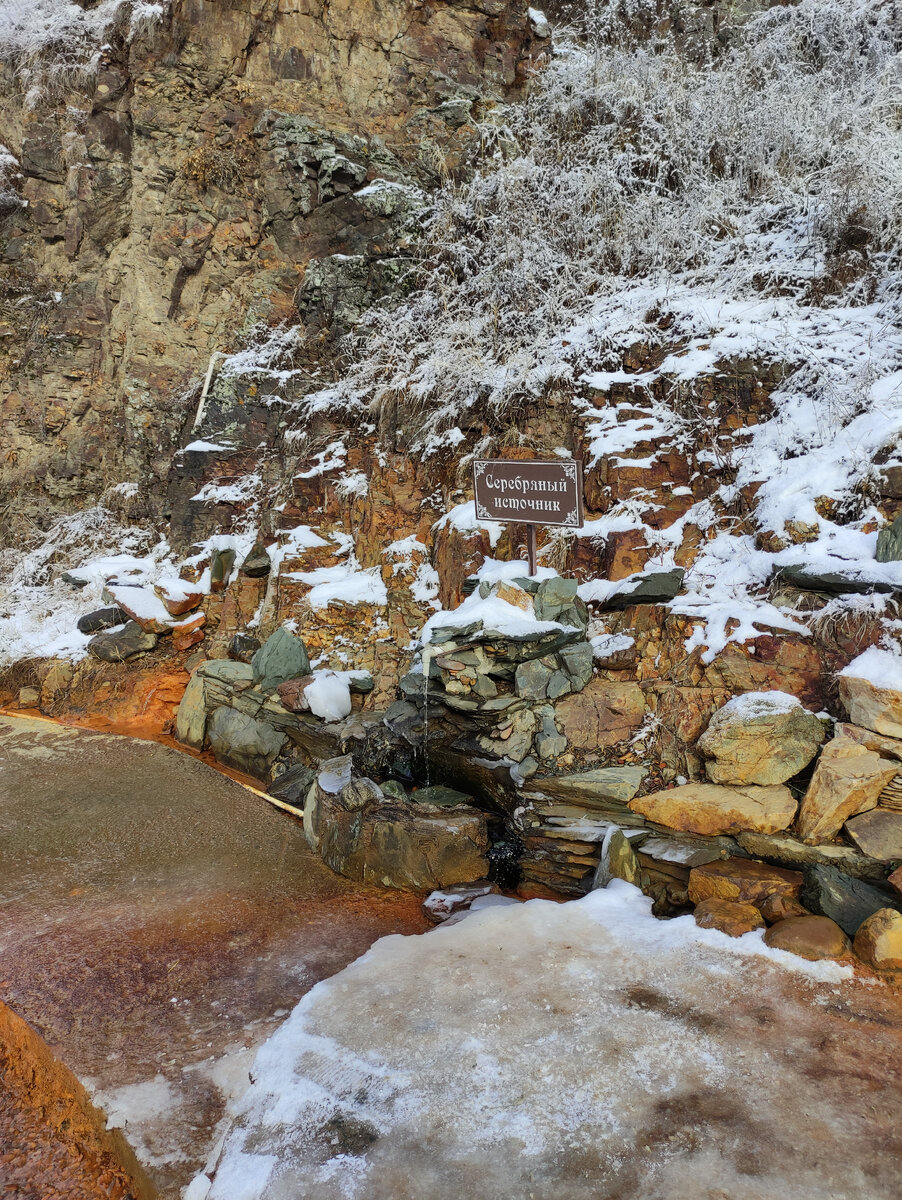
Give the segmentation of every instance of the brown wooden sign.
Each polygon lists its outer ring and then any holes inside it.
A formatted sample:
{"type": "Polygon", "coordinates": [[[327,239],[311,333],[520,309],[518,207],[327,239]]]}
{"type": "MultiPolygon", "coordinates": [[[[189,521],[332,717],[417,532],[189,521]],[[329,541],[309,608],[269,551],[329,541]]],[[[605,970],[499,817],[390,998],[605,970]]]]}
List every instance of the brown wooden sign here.
{"type": "Polygon", "coordinates": [[[538,460],[476,460],[474,464],[474,487],[477,519],[576,528],[583,525],[581,462],[573,460],[548,461],[538,460]]]}

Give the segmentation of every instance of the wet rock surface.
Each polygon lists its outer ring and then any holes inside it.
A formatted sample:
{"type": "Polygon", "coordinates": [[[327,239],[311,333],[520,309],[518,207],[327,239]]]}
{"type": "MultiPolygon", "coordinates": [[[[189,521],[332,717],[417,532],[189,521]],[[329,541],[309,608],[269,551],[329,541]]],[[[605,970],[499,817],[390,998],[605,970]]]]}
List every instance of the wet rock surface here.
{"type": "Polygon", "coordinates": [[[348,878],[390,887],[429,891],[485,878],[488,873],[488,840],[485,817],[469,803],[471,798],[448,788],[427,788],[413,795],[411,804],[383,791],[372,779],[353,775],[353,760],[348,756],[324,762],[304,808],[304,831],[311,847],[331,869],[348,878]]]}
{"type": "Polygon", "coordinates": [[[164,1197],[173,1197],[203,1162],[228,1095],[245,1085],[254,1048],[309,987],[356,957],[384,932],[417,932],[428,927],[416,898],[352,884],[331,872],[309,850],[300,824],[234,782],[182,753],[151,743],[57,726],[47,721],[0,717],[3,772],[0,794],[0,888],[4,917],[0,962],[4,999],[43,1036],[54,1051],[86,1083],[127,1137],[164,1197]]]}

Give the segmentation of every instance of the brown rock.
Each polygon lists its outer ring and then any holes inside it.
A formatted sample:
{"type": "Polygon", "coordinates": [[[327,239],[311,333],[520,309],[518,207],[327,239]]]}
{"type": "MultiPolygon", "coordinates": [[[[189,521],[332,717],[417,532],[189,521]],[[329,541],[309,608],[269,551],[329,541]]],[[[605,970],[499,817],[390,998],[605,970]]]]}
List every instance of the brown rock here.
{"type": "Polygon", "coordinates": [[[313,674],[297,678],[292,679],[278,685],[277,690],[281,704],[289,711],[295,713],[309,712],[309,706],[304,691],[314,680],[313,674]]]}
{"type": "Polygon", "coordinates": [[[521,587],[517,585],[502,581],[497,584],[493,590],[496,598],[505,602],[526,612],[531,612],[533,608],[532,596],[521,587]]]}
{"type": "Polygon", "coordinates": [[[769,898],[779,896],[786,900],[797,901],[803,884],[803,874],[749,859],[729,858],[708,863],[692,869],[689,880],[689,897],[696,904],[708,899],[715,899],[759,905],[769,898]]]}
{"type": "Polygon", "coordinates": [[[894,972],[902,972],[902,914],[892,909],[885,908],[877,911],[862,923],[855,935],[853,946],[855,954],[864,962],[881,971],[894,972]]]}
{"type": "Polygon", "coordinates": [[[798,825],[802,839],[810,843],[832,839],[846,819],[876,806],[880,792],[898,773],[898,763],[882,757],[851,739],[839,737],[829,742],[822,752],[813,777],[801,806],[798,825]]]}
{"type": "Polygon", "coordinates": [[[764,927],[765,923],[758,909],[753,904],[711,898],[700,902],[696,907],[694,915],[697,924],[703,928],[714,928],[732,937],[737,937],[756,929],[764,927]]]}
{"type": "Polygon", "coordinates": [[[642,725],[646,712],[644,692],[637,684],[629,682],[623,683],[594,679],[579,693],[568,697],[557,704],[555,712],[556,723],[572,747],[579,749],[595,749],[612,746],[628,738],[642,725]]]}
{"type": "Polygon", "coordinates": [[[849,942],[842,930],[835,922],[824,916],[804,915],[777,922],[768,929],[764,936],[765,943],[773,948],[784,950],[810,960],[843,958],[849,951],[849,942]]]}
{"type": "Polygon", "coordinates": [[[792,918],[810,915],[801,903],[785,894],[776,893],[764,898],[758,905],[759,911],[769,925],[792,918]]]}
{"type": "Polygon", "coordinates": [[[863,852],[873,858],[883,862],[897,862],[902,860],[902,812],[878,807],[854,817],[845,823],[845,829],[863,852]]]}
{"type": "Polygon", "coordinates": [[[789,789],[781,785],[766,787],[751,786],[735,787],[701,783],[692,783],[637,798],[630,802],[629,807],[652,821],[677,830],[707,835],[730,834],[746,831],[773,833],[787,828],[794,818],[797,806],[789,789]]]}
{"type": "Polygon", "coordinates": [[[205,636],[204,632],[202,628],[196,628],[182,632],[174,632],[172,640],[175,650],[182,651],[189,649],[203,641],[205,636]]]}
{"type": "Polygon", "coordinates": [[[120,587],[110,588],[115,603],[145,632],[159,635],[171,632],[173,624],[166,609],[155,593],[142,587],[120,587]]]}
{"type": "MultiPolygon", "coordinates": [[[[892,738],[902,739],[902,671],[898,688],[881,688],[860,677],[842,674],[839,677],[840,698],[848,711],[852,722],[892,738]]],[[[885,657],[891,658],[888,652],[885,657]]]]}
{"type": "Polygon", "coordinates": [[[902,894],[902,865],[888,876],[887,882],[902,894]]]}
{"type": "Polygon", "coordinates": [[[204,638],[203,626],[206,622],[206,613],[199,612],[173,626],[173,646],[178,651],[182,651],[200,643],[204,638]]]}
{"type": "Polygon", "coordinates": [[[154,584],[154,590],[171,616],[181,616],[196,610],[205,597],[202,590],[190,590],[186,582],[186,587],[182,589],[175,586],[169,587],[154,584]]]}
{"type": "Polygon", "coordinates": [[[863,745],[868,749],[877,753],[883,757],[902,760],[902,738],[889,737],[875,732],[862,726],[855,725],[849,722],[842,722],[836,724],[835,731],[836,736],[848,738],[863,745]]]}

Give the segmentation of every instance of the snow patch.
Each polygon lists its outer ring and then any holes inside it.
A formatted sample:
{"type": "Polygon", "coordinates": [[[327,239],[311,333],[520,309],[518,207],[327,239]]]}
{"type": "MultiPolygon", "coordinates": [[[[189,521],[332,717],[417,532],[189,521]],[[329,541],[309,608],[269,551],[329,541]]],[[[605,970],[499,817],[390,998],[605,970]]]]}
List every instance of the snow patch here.
{"type": "Polygon", "coordinates": [[[877,689],[902,691],[902,654],[872,646],[857,657],[837,674],[841,676],[864,679],[877,689]]]}

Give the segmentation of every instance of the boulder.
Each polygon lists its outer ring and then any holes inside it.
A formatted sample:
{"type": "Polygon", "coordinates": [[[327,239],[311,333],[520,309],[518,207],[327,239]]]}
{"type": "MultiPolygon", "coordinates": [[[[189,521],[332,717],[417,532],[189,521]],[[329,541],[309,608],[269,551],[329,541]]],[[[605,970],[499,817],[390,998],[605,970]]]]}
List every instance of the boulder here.
{"type": "Polygon", "coordinates": [[[462,806],[434,811],[412,804],[399,804],[387,799],[378,786],[369,779],[353,777],[351,756],[325,761],[305,805],[304,828],[309,843],[331,869],[349,878],[376,885],[430,891],[485,878],[488,872],[488,838],[485,817],[472,807],[462,806]]]}
{"type": "Polygon", "coordinates": [[[617,828],[605,839],[602,849],[608,879],[617,878],[637,886],[641,886],[641,870],[638,859],[626,835],[617,828]]]}
{"type": "Polygon", "coordinates": [[[831,839],[839,830],[846,819],[876,806],[881,791],[898,774],[899,764],[894,760],[884,759],[864,746],[847,738],[837,737],[825,746],[801,805],[798,826],[802,840],[811,843],[831,839]]]}
{"type": "Polygon", "coordinates": [[[202,663],[197,669],[197,673],[205,678],[216,680],[228,685],[249,687],[253,681],[253,668],[248,664],[227,659],[211,659],[202,663]]]}
{"type": "Polygon", "coordinates": [[[747,831],[773,833],[787,828],[795,816],[797,805],[789,789],[782,785],[737,787],[702,783],[690,783],[685,785],[639,797],[630,802],[629,808],[656,823],[673,829],[706,835],[731,834],[747,831]]]}
{"type": "Polygon", "coordinates": [[[266,723],[255,719],[232,708],[223,706],[214,710],[209,720],[208,733],[210,746],[217,760],[262,779],[268,779],[271,766],[285,742],[285,735],[266,723]]]}
{"type": "Polygon", "coordinates": [[[117,605],[109,605],[93,611],[79,618],[76,627],[81,634],[93,634],[126,623],[129,618],[122,608],[117,605]]]}
{"type": "Polygon", "coordinates": [[[103,632],[92,638],[87,647],[89,654],[105,662],[117,662],[126,661],[153,650],[157,646],[158,638],[156,634],[144,631],[136,621],[129,621],[120,629],[103,632]]]}
{"type": "Polygon", "coordinates": [[[558,655],[562,668],[568,679],[571,689],[575,692],[581,692],[587,685],[592,677],[594,665],[594,654],[592,644],[584,641],[563,648],[558,655]]]}
{"type": "Polygon", "coordinates": [[[835,736],[848,738],[859,743],[886,758],[893,758],[902,762],[902,738],[890,737],[850,722],[838,722],[835,727],[835,736]]]}
{"type": "Polygon", "coordinates": [[[540,581],[536,592],[534,602],[536,618],[541,621],[557,619],[556,613],[571,604],[577,598],[578,582],[575,578],[566,578],[557,576],[540,581]]]}
{"type": "Polygon", "coordinates": [[[578,582],[574,579],[556,576],[543,580],[537,587],[534,599],[534,611],[536,619],[540,621],[555,621],[561,624],[585,630],[588,624],[588,611],[585,604],[577,595],[578,582]]]}
{"type": "Polygon", "coordinates": [[[254,636],[240,632],[233,635],[228,646],[228,657],[233,660],[249,664],[255,653],[261,648],[261,642],[254,636]]]}
{"type": "Polygon", "coordinates": [[[539,759],[543,761],[556,758],[565,752],[567,748],[567,739],[561,734],[555,721],[554,710],[550,705],[536,710],[536,715],[540,722],[540,728],[535,737],[535,748],[539,759]]]}
{"type": "Polygon", "coordinates": [[[845,825],[845,830],[865,854],[882,862],[902,862],[902,812],[877,807],[850,819],[845,825]]]}
{"type": "Polygon", "coordinates": [[[902,660],[898,655],[872,647],[852,661],[839,675],[840,699],[847,709],[851,722],[892,738],[902,739],[902,660]]]}
{"type": "Polygon", "coordinates": [[[204,598],[204,592],[196,584],[177,578],[169,578],[161,580],[154,584],[154,591],[170,615],[175,617],[182,616],[198,608],[204,598]]]}
{"type": "Polygon", "coordinates": [[[758,905],[770,897],[778,896],[790,900],[798,900],[804,881],[803,874],[752,860],[733,857],[704,864],[692,869],[689,878],[689,899],[697,904],[704,900],[717,899],[758,905]]]}
{"type": "Polygon", "coordinates": [[[490,586],[486,594],[522,610],[525,613],[532,615],[533,611],[533,599],[523,588],[514,582],[501,581],[490,586]]]}
{"type": "Polygon", "coordinates": [[[178,651],[186,650],[200,643],[205,637],[203,629],[206,623],[206,615],[202,612],[197,612],[172,626],[173,647],[178,651]]]}
{"type": "Polygon", "coordinates": [[[884,908],[875,912],[865,920],[856,932],[853,946],[855,954],[864,962],[880,971],[896,973],[902,971],[902,914],[890,908],[884,908]]]}
{"type": "Polygon", "coordinates": [[[239,569],[240,573],[250,578],[261,578],[266,576],[270,573],[272,566],[271,559],[262,540],[258,539],[242,563],[239,569]]]}
{"type": "Polygon", "coordinates": [[[807,869],[801,899],[806,908],[815,913],[830,917],[850,936],[854,935],[862,923],[875,912],[887,907],[902,908],[902,896],[895,903],[892,892],[847,875],[831,866],[818,864],[807,869]]]}
{"type": "Polygon", "coordinates": [[[198,750],[202,749],[205,741],[207,718],[204,677],[196,672],[190,679],[177,710],[175,731],[177,740],[186,745],[198,750]]]}
{"type": "Polygon", "coordinates": [[[734,698],[716,712],[698,743],[698,747],[708,760],[704,769],[713,783],[770,785],[783,783],[811,762],[825,737],[823,725],[814,714],[806,710],[795,697],[783,692],[753,692],[734,698]]]}
{"type": "Polygon", "coordinates": [[[790,952],[809,960],[841,959],[849,952],[849,940],[837,923],[825,916],[801,915],[779,921],[771,926],[764,935],[764,941],[770,947],[790,952]]]}
{"type": "Polygon", "coordinates": [[[554,660],[549,663],[541,658],[518,664],[515,674],[515,689],[517,696],[529,700],[541,700],[547,696],[548,685],[556,668],[554,660]]]}
{"type": "Polygon", "coordinates": [[[902,865],[888,876],[887,881],[901,896],[902,894],[902,865]]]}
{"type": "Polygon", "coordinates": [[[37,688],[24,686],[19,689],[17,696],[17,707],[21,709],[33,709],[39,706],[41,698],[41,693],[37,688]]]}
{"type": "Polygon", "coordinates": [[[699,902],[694,911],[695,922],[701,927],[716,929],[732,937],[737,937],[756,929],[763,928],[765,924],[760,913],[752,904],[713,898],[699,902]]]}
{"type": "Polygon", "coordinates": [[[279,627],[254,655],[251,661],[254,682],[266,693],[275,691],[278,685],[292,679],[310,674],[310,665],[304,643],[283,627],[279,627]]]}
{"type": "Polygon", "coordinates": [[[632,682],[618,682],[596,679],[588,683],[582,691],[559,702],[556,706],[556,723],[571,746],[577,749],[595,750],[613,746],[631,737],[641,726],[645,718],[646,708],[645,696],[640,686],[632,682]]]}
{"type": "Polygon", "coordinates": [[[902,513],[895,518],[892,524],[879,530],[877,537],[876,550],[876,562],[892,562],[902,560],[902,513]]]}

